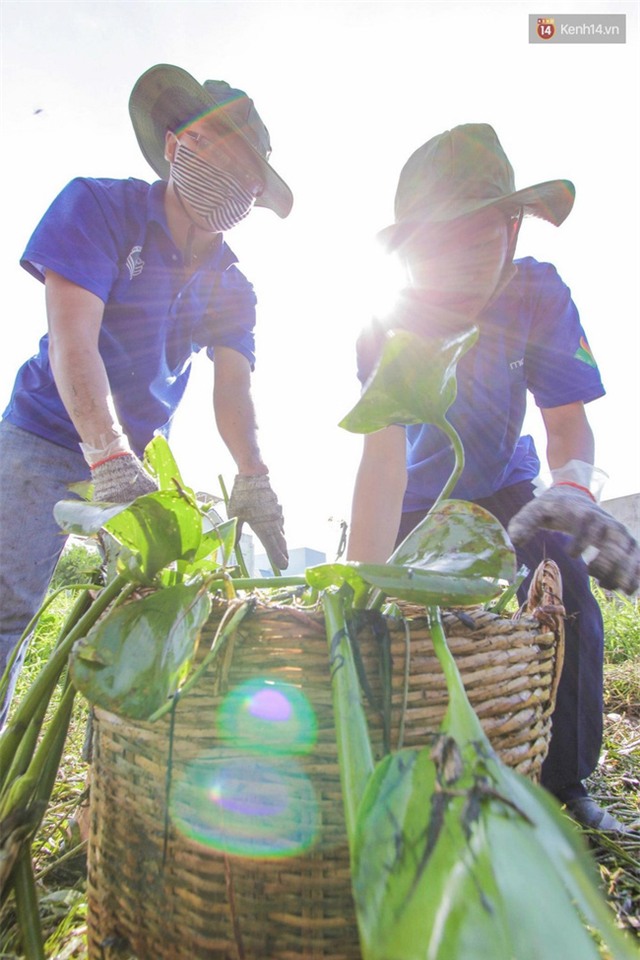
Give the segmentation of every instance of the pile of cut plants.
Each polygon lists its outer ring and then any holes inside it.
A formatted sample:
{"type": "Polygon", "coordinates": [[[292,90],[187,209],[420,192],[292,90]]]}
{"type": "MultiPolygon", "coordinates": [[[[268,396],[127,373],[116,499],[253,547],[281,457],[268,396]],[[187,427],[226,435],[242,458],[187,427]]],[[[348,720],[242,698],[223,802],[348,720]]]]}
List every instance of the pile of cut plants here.
{"type": "MultiPolygon", "coordinates": [[[[503,764],[493,750],[469,702],[442,626],[442,608],[505,604],[519,582],[513,548],[504,529],[489,513],[463,501],[448,499],[465,462],[462,446],[445,415],[455,396],[455,363],[477,336],[476,330],[430,344],[409,335],[391,335],[375,374],[343,427],[365,433],[390,423],[434,422],[450,437],[457,460],[453,472],[433,510],[383,565],[338,562],[309,568],[305,577],[251,580],[235,550],[235,520],[219,521],[185,484],[165,441],[157,437],[145,452],[146,464],[158,480],[159,491],[125,505],[65,500],[55,511],[62,530],[82,537],[101,536],[110,546],[105,582],[75,585],[76,599],[56,634],[49,657],[23,687],[0,742],[0,876],[4,883],[0,957],[82,957],[86,904],[82,890],[83,848],[73,822],[86,778],[79,756],[89,708],[97,706],[128,719],[155,722],[197,686],[207,662],[218,655],[217,642],[196,665],[198,641],[215,597],[234,601],[238,615],[256,595],[324,610],[327,640],[327,682],[331,686],[354,901],[363,960],[533,960],[542,956],[626,960],[637,956],[629,919],[640,876],[634,844],[599,844],[597,860],[578,831],[543,790],[503,764]],[[395,600],[420,604],[428,615],[434,649],[447,683],[449,702],[441,727],[431,744],[391,751],[375,762],[351,636],[351,622],[356,611],[383,610],[392,616],[395,600]]],[[[635,749],[627,743],[607,753],[600,772],[603,778],[635,749]]]]}

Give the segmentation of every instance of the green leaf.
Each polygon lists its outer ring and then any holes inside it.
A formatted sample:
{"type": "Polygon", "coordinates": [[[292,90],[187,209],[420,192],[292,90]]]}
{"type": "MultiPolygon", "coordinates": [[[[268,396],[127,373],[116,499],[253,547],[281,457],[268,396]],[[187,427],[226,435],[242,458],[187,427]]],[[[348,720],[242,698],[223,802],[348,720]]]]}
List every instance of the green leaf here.
{"type": "MultiPolygon", "coordinates": [[[[561,812],[558,803],[544,790],[502,763],[492,748],[468,699],[455,661],[447,645],[438,609],[429,609],[430,629],[435,651],[444,672],[449,695],[449,703],[441,727],[442,734],[458,746],[458,755],[463,766],[458,783],[468,789],[470,775],[484,812],[491,849],[496,855],[492,862],[510,926],[521,925],[513,899],[514,891],[512,870],[506,871],[505,860],[509,858],[520,864],[529,864],[530,857],[535,856],[535,871],[546,877],[544,890],[555,888],[553,909],[547,905],[544,897],[539,909],[550,910],[549,922],[565,928],[565,934],[571,937],[572,947],[559,955],[597,958],[598,954],[585,952],[583,921],[587,922],[603,938],[614,960],[632,960],[631,946],[615,926],[614,918],[598,888],[595,867],[576,829],[561,812]],[[499,817],[516,815],[516,829],[507,828],[499,817]],[[504,847],[498,847],[498,834],[502,834],[504,847]]],[[[539,932],[539,950],[522,956],[533,958],[547,955],[545,933],[539,932]]],[[[532,909],[533,886],[521,887],[527,910],[532,909]]],[[[559,943],[563,935],[558,931],[556,937],[559,943]]],[[[521,956],[514,949],[513,956],[521,956]]]]}
{"type": "Polygon", "coordinates": [[[353,867],[353,887],[364,960],[468,960],[512,960],[508,938],[502,921],[499,894],[482,832],[476,829],[471,841],[472,813],[467,809],[466,794],[458,783],[448,794],[438,781],[436,768],[428,749],[408,749],[396,752],[378,764],[359,809],[353,867]]]}
{"type": "Polygon", "coordinates": [[[100,503],[75,500],[61,500],[54,505],[54,518],[64,533],[82,536],[91,536],[96,534],[110,519],[129,508],[129,504],[115,504],[107,506],[100,503]]]}
{"type": "Polygon", "coordinates": [[[463,500],[446,500],[435,506],[395,550],[388,562],[395,565],[408,565],[413,568],[459,574],[465,577],[485,577],[512,581],[516,573],[515,551],[504,528],[493,515],[478,505],[463,500]]]}
{"type": "Polygon", "coordinates": [[[320,590],[348,583],[358,598],[366,593],[369,587],[376,587],[388,595],[426,605],[466,605],[485,602],[498,594],[502,588],[500,581],[513,581],[516,571],[515,553],[505,530],[495,517],[482,508],[465,501],[451,500],[437,505],[400,545],[386,564],[369,564],[350,562],[318,565],[306,571],[307,583],[320,590]]]}
{"type": "MultiPolygon", "coordinates": [[[[176,491],[178,488],[185,489],[179,468],[172,454],[166,438],[161,435],[156,435],[145,448],[144,455],[145,462],[150,468],[158,483],[160,490],[176,491]]],[[[188,490],[189,494],[195,499],[192,491],[188,490]]]]}
{"type": "Polygon", "coordinates": [[[203,532],[200,545],[193,560],[195,566],[199,561],[209,557],[218,550],[222,550],[222,560],[225,565],[229,562],[230,557],[235,545],[236,528],[237,520],[233,518],[220,524],[211,526],[212,522],[205,513],[203,517],[203,532]]]}
{"type": "Polygon", "coordinates": [[[167,492],[148,494],[137,499],[124,511],[107,521],[104,526],[117,540],[131,551],[145,576],[151,578],[166,565],[178,559],[190,560],[196,555],[202,536],[202,517],[197,507],[177,492],[167,492]]]}
{"type": "Polygon", "coordinates": [[[370,433],[392,424],[409,424],[430,423],[442,426],[447,411],[456,398],[456,368],[458,360],[475,342],[478,336],[478,328],[474,326],[450,338],[433,338],[420,336],[404,330],[392,331],[388,334],[380,362],[365,385],[362,395],[353,409],[344,417],[338,426],[355,433],[370,433]]]}
{"type": "Polygon", "coordinates": [[[147,719],[172,696],[186,677],[195,652],[200,631],[210,612],[210,598],[199,584],[188,586],[180,584],[115,608],[74,646],[71,657],[71,673],[74,684],[90,702],[118,714],[134,719],[147,719]]]}

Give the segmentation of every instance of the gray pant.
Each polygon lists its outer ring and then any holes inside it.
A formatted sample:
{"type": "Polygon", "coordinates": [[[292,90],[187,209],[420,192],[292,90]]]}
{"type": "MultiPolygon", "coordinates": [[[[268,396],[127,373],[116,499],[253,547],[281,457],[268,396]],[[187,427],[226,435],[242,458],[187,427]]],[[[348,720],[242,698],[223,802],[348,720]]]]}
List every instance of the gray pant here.
{"type": "MultiPolygon", "coordinates": [[[[68,489],[69,484],[89,479],[89,471],[81,453],[60,446],[19,428],[3,420],[0,424],[0,677],[4,673],[5,667],[25,628],[43,601],[53,572],[66,541],[53,516],[53,507],[58,500],[74,498],[68,489]]],[[[8,695],[0,706],[0,729],[7,711],[24,655],[24,650],[12,669],[8,695]]]]}

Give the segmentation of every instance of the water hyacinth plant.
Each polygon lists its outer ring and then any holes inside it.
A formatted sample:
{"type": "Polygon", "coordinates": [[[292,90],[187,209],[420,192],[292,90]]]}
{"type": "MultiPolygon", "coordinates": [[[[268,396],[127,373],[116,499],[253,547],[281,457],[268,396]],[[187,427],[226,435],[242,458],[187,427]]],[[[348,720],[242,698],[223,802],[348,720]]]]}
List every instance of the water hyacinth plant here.
{"type": "MultiPolygon", "coordinates": [[[[153,719],[169,709],[175,692],[195,682],[198,671],[191,671],[202,625],[209,615],[213,591],[234,596],[237,589],[252,590],[256,581],[231,576],[239,571],[233,560],[236,522],[211,518],[209,505],[197,503],[194,492],[186,488],[165,439],[157,437],[145,451],[146,464],[158,480],[161,489],[129,504],[104,504],[74,500],[56,504],[56,519],[66,533],[87,536],[101,533],[108,541],[112,572],[101,590],[94,582],[76,585],[79,596],[49,659],[13,712],[0,738],[0,887],[3,899],[14,889],[26,960],[43,960],[44,954],[31,861],[31,844],[47,806],[60,761],[77,690],[90,702],[131,718],[153,719]],[[57,708],[46,715],[55,692],[61,684],[63,693],[57,708]]],[[[24,632],[25,644],[43,608],[24,632]]],[[[0,692],[6,689],[8,670],[0,681],[0,692]]],[[[292,580],[279,578],[279,587],[292,580]]],[[[300,577],[292,583],[305,584],[300,577]]]]}
{"type": "MultiPolygon", "coordinates": [[[[467,698],[456,664],[448,648],[440,614],[441,605],[482,603],[499,591],[501,579],[512,583],[515,573],[513,549],[496,519],[469,504],[441,497],[425,520],[401,543],[385,566],[349,562],[309,569],[307,579],[323,592],[332,674],[334,707],[354,896],[363,960],[535,960],[555,956],[584,960],[600,958],[599,941],[613,960],[630,960],[639,954],[628,938],[618,930],[598,886],[595,866],[575,829],[561,813],[558,803],[542,789],[503,764],[493,750],[467,698]],[[375,766],[345,612],[351,606],[378,607],[386,595],[419,603],[427,607],[433,644],[446,681],[450,702],[438,733],[429,746],[393,751],[375,766]]],[[[438,345],[406,332],[390,334],[379,363],[354,410],[341,423],[353,432],[369,432],[390,424],[433,422],[452,438],[456,464],[444,492],[452,490],[464,466],[464,453],[445,415],[455,396],[455,363],[476,338],[473,331],[438,345]]]]}
{"type": "Polygon", "coordinates": [[[289,586],[306,592],[309,604],[322,603],[325,613],[336,730],[355,905],[364,960],[522,960],[559,955],[575,960],[599,956],[588,927],[600,936],[613,960],[631,959],[633,949],[616,928],[597,886],[593,865],[555,803],[544,792],[504,767],[494,754],[466,697],[440,625],[439,607],[488,603],[515,579],[515,555],[505,531],[493,516],[471,504],[447,499],[463,467],[463,448],[445,416],[455,397],[456,363],[478,334],[474,329],[446,340],[425,342],[404,332],[390,337],[380,363],[357,406],[341,425],[361,433],[392,423],[434,422],[450,437],[456,456],[454,471],[433,511],[383,565],[332,563],[308,569],[305,578],[250,580],[234,557],[235,521],[218,521],[184,484],[166,443],[158,437],[146,451],[147,464],[159,480],[160,490],[123,506],[64,501],[55,512],[64,531],[86,536],[100,533],[115,544],[107,586],[81,585],[78,603],[49,661],[17,708],[0,740],[0,866],[7,890],[15,889],[26,960],[44,959],[29,848],[52,789],[76,689],[90,702],[127,718],[153,721],[171,709],[177,694],[185,698],[242,618],[251,614],[251,595],[277,596],[289,586]],[[450,703],[438,737],[422,749],[398,750],[375,764],[350,639],[351,612],[381,607],[388,597],[411,600],[428,607],[435,649],[447,681],[450,703]],[[203,661],[194,667],[200,632],[215,594],[246,600],[232,605],[203,661]],[[57,684],[64,692],[54,716],[45,723],[45,711],[57,684]]]}

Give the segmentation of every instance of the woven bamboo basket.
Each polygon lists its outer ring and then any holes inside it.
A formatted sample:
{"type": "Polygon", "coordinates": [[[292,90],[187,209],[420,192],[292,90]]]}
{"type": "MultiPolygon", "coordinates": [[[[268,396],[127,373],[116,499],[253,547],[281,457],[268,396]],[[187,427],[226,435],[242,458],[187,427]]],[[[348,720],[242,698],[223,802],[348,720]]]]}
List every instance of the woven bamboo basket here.
{"type": "MultiPolygon", "coordinates": [[[[258,604],[194,688],[168,716],[153,724],[127,721],[100,710],[96,711],[91,792],[91,826],[88,856],[88,953],[90,960],[132,957],[142,960],[359,960],[360,955],[353,903],[333,717],[326,633],[322,612],[258,604]],[[276,747],[265,753],[245,724],[222,722],[232,694],[257,678],[273,688],[300,691],[313,721],[292,756],[276,747]],[[221,793],[234,800],[221,815],[221,793]]],[[[495,749],[506,763],[536,780],[546,753],[562,652],[562,635],[528,614],[515,621],[475,608],[443,614],[446,633],[469,697],[495,749]]],[[[357,646],[367,689],[366,708],[376,756],[381,757],[386,749],[427,744],[443,717],[447,699],[444,678],[433,650],[424,609],[404,606],[405,622],[387,620],[391,666],[390,697],[383,698],[380,632],[366,623],[358,633],[357,646]]],[[[213,613],[199,648],[207,650],[225,610],[221,604],[213,613]]]]}

